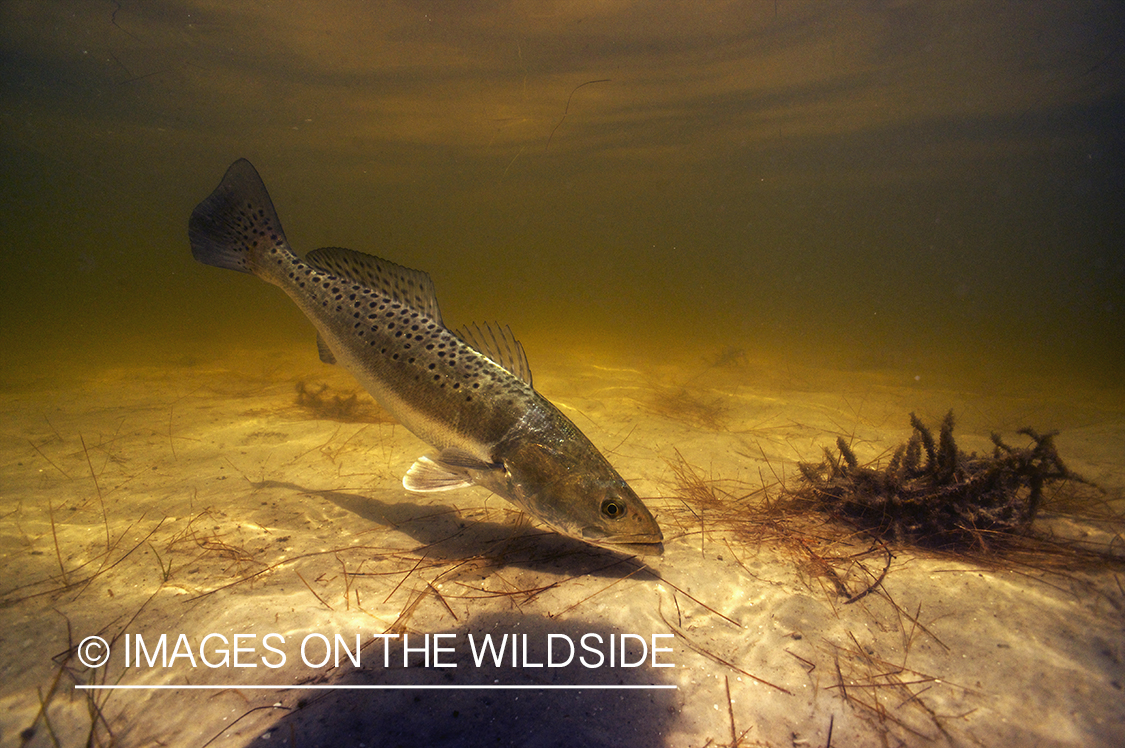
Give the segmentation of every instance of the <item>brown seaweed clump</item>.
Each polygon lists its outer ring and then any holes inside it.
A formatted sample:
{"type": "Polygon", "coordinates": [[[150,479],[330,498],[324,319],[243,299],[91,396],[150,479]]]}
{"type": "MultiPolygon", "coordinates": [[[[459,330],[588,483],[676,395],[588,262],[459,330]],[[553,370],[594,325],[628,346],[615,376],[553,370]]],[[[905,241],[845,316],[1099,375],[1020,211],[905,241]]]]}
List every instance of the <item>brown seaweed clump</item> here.
{"type": "Polygon", "coordinates": [[[914,431],[907,443],[899,446],[885,468],[861,466],[844,438],[837,438],[838,457],[825,447],[826,460],[818,465],[801,463],[802,484],[793,494],[885,540],[940,548],[963,547],[988,548],[992,539],[1027,532],[1043,502],[1044,487],[1055,481],[1087,482],[1068,469],[1059,457],[1052,439],[1057,432],[1041,434],[1028,427],[1017,432],[1032,439],[1027,447],[1010,447],[995,432],[991,437],[995,446],[990,457],[960,452],[953,438],[954,417],[951,410],[942,422],[936,443],[932,433],[912,412],[910,418],[914,431]]]}
{"type": "Polygon", "coordinates": [[[376,423],[393,422],[390,416],[365,396],[361,399],[360,394],[354,391],[344,395],[336,393],[325,383],[310,386],[303,381],[298,381],[295,386],[296,394],[295,405],[315,418],[348,423],[376,423]]]}

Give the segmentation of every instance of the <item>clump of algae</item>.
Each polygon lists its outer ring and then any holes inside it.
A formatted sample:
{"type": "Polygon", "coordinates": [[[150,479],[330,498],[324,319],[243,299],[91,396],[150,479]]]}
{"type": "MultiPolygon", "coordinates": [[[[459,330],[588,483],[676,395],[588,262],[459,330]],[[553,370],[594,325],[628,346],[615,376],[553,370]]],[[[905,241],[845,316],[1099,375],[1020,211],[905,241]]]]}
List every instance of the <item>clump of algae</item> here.
{"type": "Polygon", "coordinates": [[[936,441],[932,432],[912,413],[910,417],[913,432],[909,440],[897,448],[886,467],[861,466],[844,438],[837,439],[837,455],[826,447],[824,460],[818,464],[800,463],[801,481],[791,494],[832,515],[841,518],[883,540],[940,548],[988,548],[988,539],[1026,533],[1043,504],[1045,487],[1058,481],[1088,482],[1065,466],[1052,442],[1056,432],[1042,433],[1023,427],[1018,433],[1031,439],[1024,447],[1010,446],[995,432],[991,436],[994,446],[991,455],[966,454],[958,448],[953,437],[954,419],[952,411],[942,421],[936,441]]]}

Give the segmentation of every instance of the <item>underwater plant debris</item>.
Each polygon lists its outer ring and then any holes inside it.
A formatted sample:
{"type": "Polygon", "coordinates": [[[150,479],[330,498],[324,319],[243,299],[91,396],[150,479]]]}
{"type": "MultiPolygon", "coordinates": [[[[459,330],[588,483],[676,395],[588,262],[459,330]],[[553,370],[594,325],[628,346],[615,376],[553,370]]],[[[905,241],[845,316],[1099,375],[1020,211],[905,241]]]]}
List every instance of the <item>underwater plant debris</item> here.
{"type": "Polygon", "coordinates": [[[914,431],[907,443],[899,446],[885,468],[861,466],[844,438],[837,438],[838,457],[825,447],[826,460],[818,464],[800,463],[801,486],[792,493],[798,498],[813,502],[817,507],[854,524],[881,539],[932,547],[989,547],[990,540],[1027,532],[1042,504],[1044,487],[1055,481],[1088,482],[1068,469],[1059,457],[1052,439],[1057,432],[1040,433],[1028,427],[1016,432],[1032,439],[1027,447],[1011,447],[996,433],[990,435],[995,446],[991,455],[966,454],[958,449],[953,437],[954,418],[951,410],[942,421],[936,443],[932,432],[912,413],[910,417],[914,431]]]}
{"type": "Polygon", "coordinates": [[[365,396],[361,400],[358,391],[352,391],[344,395],[338,394],[327,384],[308,385],[303,381],[297,381],[295,406],[308,413],[314,418],[322,420],[331,420],[346,423],[386,423],[393,422],[392,418],[365,396]]]}

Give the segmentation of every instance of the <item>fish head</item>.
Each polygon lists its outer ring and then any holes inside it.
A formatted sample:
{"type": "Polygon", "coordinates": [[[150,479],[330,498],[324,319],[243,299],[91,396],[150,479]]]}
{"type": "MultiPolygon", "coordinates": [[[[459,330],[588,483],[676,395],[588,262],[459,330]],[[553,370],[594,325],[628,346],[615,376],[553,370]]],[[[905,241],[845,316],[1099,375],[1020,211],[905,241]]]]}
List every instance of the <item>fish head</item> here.
{"type": "Polygon", "coordinates": [[[524,442],[500,459],[503,469],[487,487],[510,500],[558,532],[594,545],[626,553],[642,555],[658,555],[663,553],[663,535],[653,515],[628,484],[593,446],[577,451],[566,448],[573,445],[524,442]]]}

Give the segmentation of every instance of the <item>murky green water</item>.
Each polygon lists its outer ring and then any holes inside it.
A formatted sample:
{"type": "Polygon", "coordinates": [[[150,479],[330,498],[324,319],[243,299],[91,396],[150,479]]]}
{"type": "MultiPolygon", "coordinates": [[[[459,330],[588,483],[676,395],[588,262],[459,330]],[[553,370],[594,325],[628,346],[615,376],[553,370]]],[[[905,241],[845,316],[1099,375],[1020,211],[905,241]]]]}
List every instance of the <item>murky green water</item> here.
{"type": "Polygon", "coordinates": [[[195,266],[187,253],[186,217],[236,157],[249,157],[261,171],[298,250],[336,244],[379,254],[433,274],[448,319],[507,321],[534,351],[593,343],[653,350],[733,346],[864,368],[1044,370],[1106,381],[1125,363],[1125,211],[1121,211],[1122,10],[1114,4],[1043,2],[1029,4],[788,2],[741,4],[324,4],[300,9],[286,5],[6,3],[4,17],[2,237],[12,263],[1,297],[6,368],[63,354],[67,365],[151,357],[153,349],[207,349],[219,338],[304,335],[304,323],[266,289],[195,266]]]}

